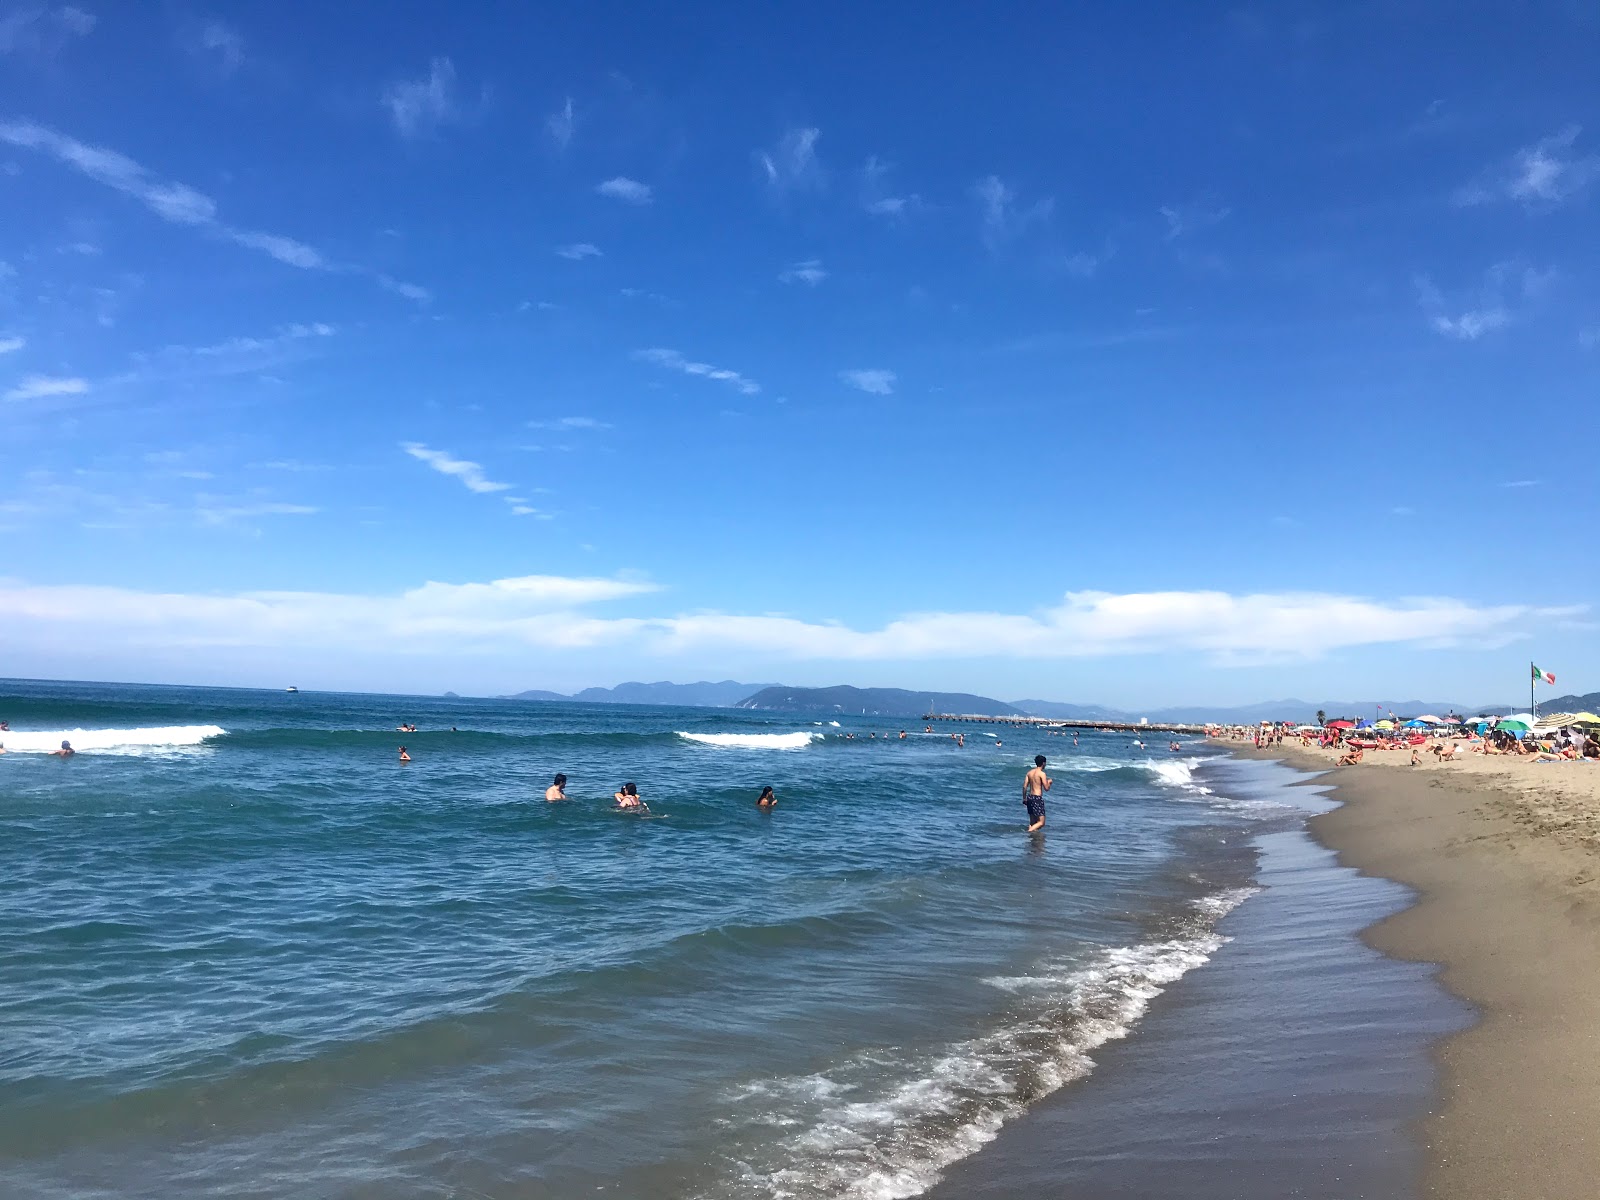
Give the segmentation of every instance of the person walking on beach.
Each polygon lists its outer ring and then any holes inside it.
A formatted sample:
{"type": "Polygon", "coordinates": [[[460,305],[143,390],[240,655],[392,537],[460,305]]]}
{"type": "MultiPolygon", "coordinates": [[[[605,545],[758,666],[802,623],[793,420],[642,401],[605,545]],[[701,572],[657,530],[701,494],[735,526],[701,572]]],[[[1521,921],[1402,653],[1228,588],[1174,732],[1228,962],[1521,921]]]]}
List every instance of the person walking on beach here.
{"type": "Polygon", "coordinates": [[[1051,788],[1053,781],[1045,774],[1046,758],[1042,755],[1036,755],[1033,768],[1027,772],[1023,785],[1023,801],[1030,822],[1027,832],[1033,833],[1042,829],[1045,824],[1045,793],[1051,788]]]}
{"type": "Polygon", "coordinates": [[[548,802],[558,802],[566,799],[564,788],[568,778],[565,774],[559,773],[555,775],[553,785],[545,790],[544,798],[548,802]]]}

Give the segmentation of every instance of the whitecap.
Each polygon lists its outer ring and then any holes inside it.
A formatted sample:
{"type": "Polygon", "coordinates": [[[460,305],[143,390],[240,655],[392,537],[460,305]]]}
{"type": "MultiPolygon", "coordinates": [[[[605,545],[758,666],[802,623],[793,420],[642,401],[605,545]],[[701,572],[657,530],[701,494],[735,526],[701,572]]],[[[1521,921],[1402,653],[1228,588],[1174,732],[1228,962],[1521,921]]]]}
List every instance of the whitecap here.
{"type": "Polygon", "coordinates": [[[96,729],[77,729],[10,731],[0,732],[0,742],[8,752],[55,752],[65,740],[78,752],[117,754],[134,754],[199,746],[208,739],[223,736],[228,732],[216,724],[182,726],[96,729]]]}
{"type": "Polygon", "coordinates": [[[815,741],[823,740],[824,735],[808,731],[780,734],[762,734],[728,733],[705,734],[677,731],[677,736],[691,742],[703,745],[721,748],[790,750],[804,749],[815,741]]]}

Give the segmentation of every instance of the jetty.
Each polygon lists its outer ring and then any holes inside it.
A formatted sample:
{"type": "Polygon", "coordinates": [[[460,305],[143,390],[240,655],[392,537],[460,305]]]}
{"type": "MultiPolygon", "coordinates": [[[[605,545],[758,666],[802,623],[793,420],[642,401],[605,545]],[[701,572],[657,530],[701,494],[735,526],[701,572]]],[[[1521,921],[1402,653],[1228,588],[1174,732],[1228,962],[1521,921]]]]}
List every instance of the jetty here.
{"type": "Polygon", "coordinates": [[[1049,718],[1021,715],[1004,715],[929,713],[920,718],[925,722],[976,723],[1021,727],[1083,731],[1124,732],[1152,731],[1200,735],[1206,732],[1206,725],[1189,723],[1147,722],[1136,723],[1082,719],[1049,718]]]}

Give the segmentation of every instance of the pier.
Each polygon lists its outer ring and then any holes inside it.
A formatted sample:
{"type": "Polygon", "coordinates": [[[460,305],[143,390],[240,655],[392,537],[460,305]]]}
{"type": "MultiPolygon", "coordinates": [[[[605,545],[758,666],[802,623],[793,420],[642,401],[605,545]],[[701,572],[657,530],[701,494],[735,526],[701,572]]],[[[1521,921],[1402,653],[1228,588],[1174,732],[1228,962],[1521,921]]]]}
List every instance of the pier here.
{"type": "Polygon", "coordinates": [[[924,714],[921,719],[925,722],[975,723],[1081,731],[1129,732],[1149,731],[1200,735],[1205,733],[1206,725],[1187,723],[1138,723],[1037,717],[1024,715],[940,714],[924,714]]]}

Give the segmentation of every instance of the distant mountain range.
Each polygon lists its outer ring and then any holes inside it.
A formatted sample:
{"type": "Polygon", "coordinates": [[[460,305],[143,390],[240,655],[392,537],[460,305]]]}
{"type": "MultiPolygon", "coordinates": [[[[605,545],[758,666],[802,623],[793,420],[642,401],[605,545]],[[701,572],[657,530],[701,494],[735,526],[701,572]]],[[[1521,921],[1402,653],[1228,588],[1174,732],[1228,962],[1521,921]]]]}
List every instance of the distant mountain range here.
{"type": "MultiPolygon", "coordinates": [[[[1251,724],[1264,720],[1294,720],[1311,724],[1320,709],[1329,717],[1370,718],[1379,710],[1383,715],[1414,716],[1423,713],[1473,715],[1487,712],[1504,713],[1512,710],[1508,705],[1466,706],[1450,702],[1410,700],[1325,701],[1313,702],[1290,698],[1231,707],[1182,706],[1132,712],[1104,706],[1067,704],[1034,700],[1013,701],[1015,707],[1028,714],[1058,719],[1099,720],[1129,724],[1143,718],[1156,723],[1199,723],[1209,721],[1232,724],[1251,724]]],[[[1551,703],[1542,703],[1540,708],[1551,708],[1551,703]]]]}
{"type": "MultiPolygon", "coordinates": [[[[591,687],[571,695],[543,690],[529,690],[504,698],[521,700],[671,706],[743,708],[764,711],[920,717],[930,712],[994,715],[1029,715],[1057,719],[1135,723],[1143,718],[1155,723],[1198,723],[1207,721],[1250,724],[1263,720],[1313,721],[1319,709],[1330,717],[1370,718],[1376,712],[1409,717],[1423,713],[1472,715],[1524,710],[1527,704],[1463,705],[1451,702],[1418,700],[1310,701],[1290,698],[1229,707],[1180,706],[1134,711],[1109,706],[1028,699],[1005,702],[981,695],[847,686],[812,688],[728,681],[685,684],[628,682],[612,688],[591,687]]],[[[1541,711],[1600,711],[1600,692],[1540,701],[1541,711]]]]}
{"type": "Polygon", "coordinates": [[[626,682],[611,688],[591,687],[571,695],[541,690],[526,691],[502,698],[525,700],[697,707],[734,707],[741,700],[769,685],[740,683],[731,680],[716,682],[700,682],[687,684],[626,682]]]}
{"type": "Polygon", "coordinates": [[[1600,712],[1600,692],[1581,695],[1567,695],[1551,700],[1539,700],[1540,713],[1561,713],[1600,712]]]}
{"type": "Polygon", "coordinates": [[[858,688],[851,686],[812,688],[769,686],[737,703],[734,707],[765,711],[919,717],[931,712],[1001,715],[1019,715],[1018,709],[994,699],[970,694],[915,691],[891,688],[858,688]]]}

